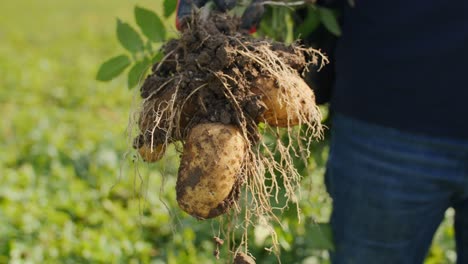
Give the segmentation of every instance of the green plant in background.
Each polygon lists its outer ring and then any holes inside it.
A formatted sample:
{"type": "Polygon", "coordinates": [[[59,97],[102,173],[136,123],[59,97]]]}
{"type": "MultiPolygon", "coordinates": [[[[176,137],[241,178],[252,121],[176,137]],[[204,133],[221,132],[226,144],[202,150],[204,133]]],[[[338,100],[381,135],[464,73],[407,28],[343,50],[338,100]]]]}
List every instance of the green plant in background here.
{"type": "MultiPolygon", "coordinates": [[[[165,27],[160,17],[154,12],[148,9],[137,6],[135,6],[134,11],[135,20],[142,34],[141,34],[128,23],[122,21],[117,18],[116,30],[117,38],[122,47],[131,54],[121,54],[113,57],[104,62],[100,67],[97,74],[96,79],[100,81],[109,81],[120,75],[129,67],[127,74],[127,85],[129,89],[135,87],[151,66],[162,58],[162,54],[157,50],[166,39],[167,35],[165,27]]],[[[164,13],[165,17],[170,16],[175,10],[175,1],[166,0],[164,3],[164,13]]]]}
{"type": "Polygon", "coordinates": [[[289,8],[282,6],[272,6],[268,8],[261,22],[260,33],[262,35],[267,36],[278,41],[281,41],[289,43],[298,39],[308,36],[316,30],[321,24],[332,34],[336,36],[341,36],[341,29],[338,20],[339,13],[335,10],[325,7],[323,7],[313,4],[300,6],[301,9],[307,9],[306,17],[298,23],[293,23],[297,9],[289,8]]]}

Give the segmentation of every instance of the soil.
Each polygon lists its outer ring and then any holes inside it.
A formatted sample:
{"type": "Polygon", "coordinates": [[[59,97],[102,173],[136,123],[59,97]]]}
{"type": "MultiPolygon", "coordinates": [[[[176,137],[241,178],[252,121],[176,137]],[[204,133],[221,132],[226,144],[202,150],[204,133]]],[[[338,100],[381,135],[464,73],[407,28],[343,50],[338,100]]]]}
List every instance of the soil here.
{"type": "MultiPolygon", "coordinates": [[[[146,108],[156,107],[161,102],[161,98],[167,98],[166,94],[172,95],[176,93],[174,109],[184,109],[179,122],[172,120],[165,120],[169,123],[174,122],[175,128],[170,136],[175,140],[184,140],[190,128],[199,123],[216,122],[247,127],[249,139],[254,143],[259,140],[256,120],[265,111],[265,107],[260,97],[251,91],[252,82],[260,76],[268,76],[268,72],[252,58],[239,54],[237,50],[244,50],[255,51],[256,47],[268,45],[277,53],[279,59],[281,59],[300,74],[305,68],[307,60],[311,59],[309,55],[295,45],[287,46],[281,43],[274,43],[263,40],[255,39],[239,31],[239,20],[220,13],[210,14],[206,20],[196,17],[186,22],[185,28],[180,38],[168,41],[162,49],[166,56],[163,60],[152,67],[152,73],[146,79],[140,90],[141,97],[147,102],[146,108]]],[[[143,136],[139,136],[139,147],[144,141],[156,144],[162,143],[167,135],[164,128],[150,131],[143,123],[150,123],[154,115],[145,114],[140,116],[140,128],[144,127],[143,136]]],[[[151,111],[143,109],[142,113],[151,111]]]]}

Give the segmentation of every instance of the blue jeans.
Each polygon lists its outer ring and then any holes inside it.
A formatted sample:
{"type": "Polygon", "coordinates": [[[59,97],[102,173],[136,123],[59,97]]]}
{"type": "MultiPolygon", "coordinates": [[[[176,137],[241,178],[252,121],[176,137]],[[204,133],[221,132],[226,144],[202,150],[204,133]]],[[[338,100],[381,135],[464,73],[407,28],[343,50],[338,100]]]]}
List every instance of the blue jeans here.
{"type": "Polygon", "coordinates": [[[455,209],[455,226],[458,263],[468,263],[468,140],[461,140],[427,137],[371,124],[336,114],[333,121],[332,136],[326,178],[327,189],[333,199],[333,209],[331,220],[336,250],[331,253],[332,263],[338,264],[349,263],[363,264],[372,263],[384,264],[423,263],[434,234],[442,219],[447,208],[451,207],[455,209]]]}

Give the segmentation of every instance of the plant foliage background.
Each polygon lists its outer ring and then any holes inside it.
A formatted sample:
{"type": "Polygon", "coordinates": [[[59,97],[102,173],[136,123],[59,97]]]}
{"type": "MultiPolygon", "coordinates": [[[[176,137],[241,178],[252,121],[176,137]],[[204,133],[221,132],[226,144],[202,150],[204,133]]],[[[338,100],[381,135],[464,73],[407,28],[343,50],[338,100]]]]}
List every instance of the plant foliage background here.
{"type": "MultiPolygon", "coordinates": [[[[177,36],[172,16],[166,17],[174,7],[174,1],[148,0],[144,1],[104,0],[63,1],[55,0],[0,1],[0,263],[217,263],[211,252],[215,249],[212,239],[212,221],[200,222],[186,216],[177,209],[174,189],[178,160],[174,152],[166,161],[152,165],[134,166],[125,132],[136,89],[130,91],[124,87],[135,87],[149,63],[158,59],[157,51],[162,39],[177,36]],[[114,58],[109,64],[112,71],[95,75],[105,58],[114,58]],[[145,21],[134,20],[149,10],[157,13],[157,19],[143,15],[145,21]],[[162,182],[161,173],[169,174],[167,182],[162,182]],[[157,29],[145,26],[149,23],[157,23],[157,29]],[[95,78],[111,81],[98,83],[95,78]],[[165,186],[165,192],[160,192],[161,186],[165,186]],[[116,37],[116,24],[120,28],[116,37]]],[[[304,176],[303,221],[299,223],[293,210],[285,212],[282,216],[283,229],[276,226],[282,248],[281,260],[285,263],[329,263],[325,249],[332,247],[326,223],[330,212],[330,201],[323,186],[324,163],[327,157],[327,142],[317,143],[308,167],[299,164],[304,176]]],[[[450,225],[452,212],[448,211],[448,220],[439,230],[426,263],[449,263],[454,261],[453,231],[450,225]]],[[[257,263],[275,263],[277,258],[263,249],[270,245],[263,229],[258,227],[252,234],[251,253],[257,257],[257,263]]],[[[289,26],[290,14],[275,8],[268,12],[281,12],[262,24],[263,33],[279,37],[271,23],[289,26]]],[[[313,26],[302,26],[300,30],[313,31],[313,26]]],[[[328,12],[314,9],[309,12],[320,12],[327,18],[328,12]]],[[[317,19],[311,15],[308,21],[313,25],[317,19]]],[[[291,34],[283,39],[292,41],[295,36],[291,34]]]]}

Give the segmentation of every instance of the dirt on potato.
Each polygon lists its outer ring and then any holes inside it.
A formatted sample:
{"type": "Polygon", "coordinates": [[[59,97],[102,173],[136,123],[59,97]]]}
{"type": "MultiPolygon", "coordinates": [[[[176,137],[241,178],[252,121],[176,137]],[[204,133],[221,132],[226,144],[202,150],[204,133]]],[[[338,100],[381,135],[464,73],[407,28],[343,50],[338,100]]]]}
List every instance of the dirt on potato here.
{"type": "MultiPolygon", "coordinates": [[[[277,198],[280,187],[288,202],[298,203],[297,193],[301,177],[293,165],[294,157],[307,158],[309,154],[308,143],[322,136],[321,113],[315,103],[314,94],[300,77],[313,63],[319,69],[329,61],[320,51],[294,44],[288,45],[263,39],[255,39],[239,29],[239,19],[222,14],[211,14],[205,17],[196,14],[187,20],[179,38],[167,42],[162,49],[163,58],[152,66],[152,72],[145,80],[140,89],[142,101],[135,120],[139,133],[134,142],[134,146],[141,153],[144,160],[150,162],[159,160],[168,144],[179,141],[183,144],[182,162],[177,185],[179,204],[184,211],[200,219],[215,217],[230,210],[229,215],[235,218],[242,213],[246,220],[240,225],[246,230],[260,220],[264,224],[276,218],[269,200],[277,198]],[[222,152],[223,140],[210,142],[197,141],[197,137],[189,136],[194,128],[204,124],[217,124],[219,131],[235,129],[242,140],[236,141],[239,146],[228,146],[237,154],[242,153],[241,161],[233,162],[229,152],[222,152]],[[306,142],[304,146],[281,142],[285,133],[289,142],[306,142]],[[274,138],[274,145],[264,140],[265,133],[274,138]],[[249,193],[243,200],[239,201],[241,185],[242,192],[249,193]],[[233,170],[228,164],[216,164],[228,161],[235,165],[233,170]],[[209,145],[216,142],[216,147],[206,148],[202,144],[209,145]],[[197,195],[207,196],[196,201],[197,195]],[[210,162],[215,165],[202,167],[210,162]],[[223,170],[230,173],[224,176],[223,170]],[[213,190],[223,189],[222,193],[213,190]],[[203,153],[202,157],[194,152],[203,153]]],[[[243,235],[241,244],[246,243],[247,235],[243,235]]],[[[250,260],[242,262],[240,258],[238,263],[250,263],[250,260]]]]}

